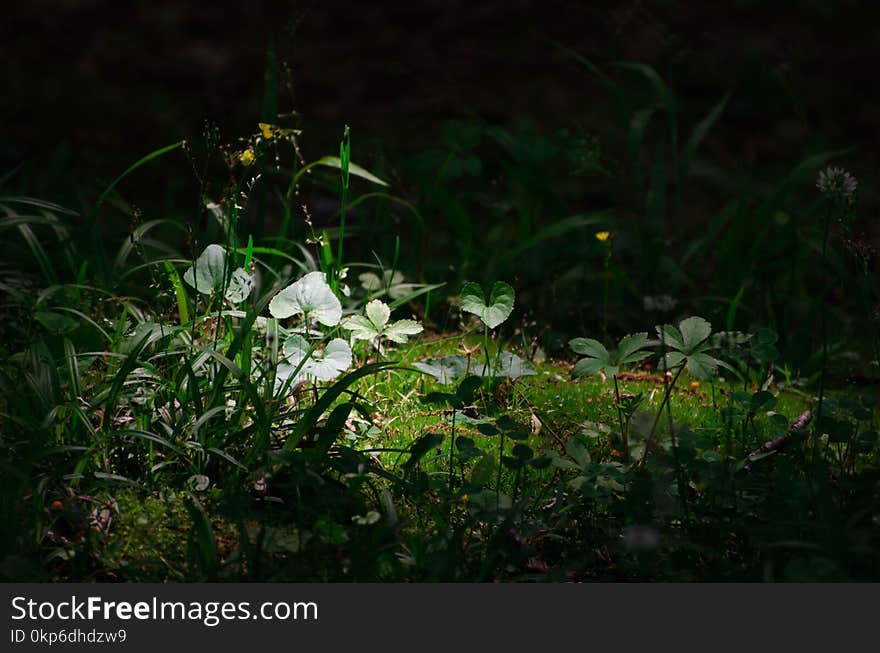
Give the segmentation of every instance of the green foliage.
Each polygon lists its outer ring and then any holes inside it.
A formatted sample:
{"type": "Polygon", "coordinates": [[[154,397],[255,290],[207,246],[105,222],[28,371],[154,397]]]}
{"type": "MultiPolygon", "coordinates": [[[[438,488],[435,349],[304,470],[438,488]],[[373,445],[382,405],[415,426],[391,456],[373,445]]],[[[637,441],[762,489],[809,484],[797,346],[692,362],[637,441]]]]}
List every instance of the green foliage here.
{"type": "Polygon", "coordinates": [[[591,376],[601,371],[610,376],[616,375],[621,366],[636,363],[648,357],[651,353],[643,349],[647,344],[647,333],[643,332],[626,336],[620,342],[616,351],[610,352],[598,341],[585,338],[577,338],[570,341],[569,346],[575,353],[586,356],[576,364],[572,374],[573,378],[591,376]]]}
{"type": "Polygon", "coordinates": [[[389,323],[391,310],[382,300],[371,300],[365,308],[365,316],[352,316],[348,318],[341,324],[342,328],[351,332],[351,337],[356,340],[365,340],[378,343],[383,338],[399,344],[407,343],[409,336],[421,333],[424,329],[419,323],[413,320],[405,319],[389,323]]]}
{"type": "Polygon", "coordinates": [[[717,348],[710,340],[711,330],[711,323],[700,317],[691,317],[682,321],[677,328],[671,325],[662,325],[655,328],[664,346],[671,350],[661,356],[658,367],[664,370],[674,370],[686,364],[690,376],[699,380],[710,380],[716,376],[719,366],[726,366],[723,362],[707,353],[717,348]]]}
{"type": "Polygon", "coordinates": [[[489,366],[464,355],[460,354],[452,354],[436,358],[429,358],[414,362],[413,367],[437,379],[440,383],[449,384],[468,375],[474,375],[482,377],[505,377],[516,378],[535,375],[536,371],[534,365],[511,352],[501,351],[493,365],[489,366]]]}
{"type": "Polygon", "coordinates": [[[486,300],[482,289],[478,284],[471,282],[465,283],[462,287],[460,295],[462,311],[477,315],[484,324],[490,329],[494,329],[507,320],[513,310],[515,298],[515,291],[510,285],[500,281],[493,284],[488,302],[486,300]]]}

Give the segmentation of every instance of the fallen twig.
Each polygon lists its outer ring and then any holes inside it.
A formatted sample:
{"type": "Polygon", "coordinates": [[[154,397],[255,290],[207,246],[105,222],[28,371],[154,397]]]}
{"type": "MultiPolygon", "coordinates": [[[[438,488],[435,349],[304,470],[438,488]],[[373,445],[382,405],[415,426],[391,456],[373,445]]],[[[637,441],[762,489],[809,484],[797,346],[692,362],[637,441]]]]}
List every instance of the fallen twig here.
{"type": "Polygon", "coordinates": [[[796,435],[803,430],[812,419],[812,415],[811,411],[807,410],[800,415],[790,427],[788,433],[772,439],[764,443],[757,449],[751,452],[746,459],[746,463],[743,467],[746,471],[750,471],[752,463],[771,454],[781,451],[787,447],[793,440],[796,435]]]}

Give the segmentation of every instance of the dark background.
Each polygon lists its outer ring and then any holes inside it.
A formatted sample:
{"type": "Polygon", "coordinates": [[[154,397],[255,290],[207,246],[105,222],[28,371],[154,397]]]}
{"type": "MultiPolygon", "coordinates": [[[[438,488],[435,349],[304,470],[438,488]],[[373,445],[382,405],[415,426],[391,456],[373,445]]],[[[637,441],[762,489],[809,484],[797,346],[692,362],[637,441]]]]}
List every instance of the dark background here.
{"type": "Polygon", "coordinates": [[[577,124],[603,134],[607,97],[594,78],[551,44],[558,41],[601,64],[622,59],[648,62],[671,82],[684,99],[702,108],[731,90],[735,94],[718,133],[734,135],[713,139],[716,156],[759,166],[774,162],[789,165],[809,147],[858,146],[856,175],[865,180],[875,174],[880,127],[876,106],[876,56],[880,49],[880,3],[851,1],[747,2],[729,3],[421,0],[372,3],[257,0],[248,2],[185,3],[168,0],[124,4],[113,0],[37,0],[27,3],[6,3],[0,29],[6,77],[1,119],[2,170],[24,161],[46,186],[113,177],[138,156],[181,138],[198,138],[206,118],[217,124],[227,142],[254,131],[260,112],[267,47],[273,40],[279,62],[289,67],[291,88],[282,95],[280,109],[299,111],[307,158],[334,151],[344,122],[351,125],[356,148],[379,142],[409,153],[434,142],[438,123],[450,117],[475,115],[498,125],[527,117],[546,129],[577,124]]]}

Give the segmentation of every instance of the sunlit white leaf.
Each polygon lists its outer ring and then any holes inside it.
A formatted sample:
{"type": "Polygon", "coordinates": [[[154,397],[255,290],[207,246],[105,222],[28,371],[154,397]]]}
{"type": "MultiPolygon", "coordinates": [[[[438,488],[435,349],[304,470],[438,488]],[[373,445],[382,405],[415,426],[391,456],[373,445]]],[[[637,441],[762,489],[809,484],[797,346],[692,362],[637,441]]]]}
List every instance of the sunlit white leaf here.
{"type": "Polygon", "coordinates": [[[367,305],[365,309],[366,316],[373,324],[377,333],[381,333],[388,322],[391,312],[389,306],[380,300],[372,300],[367,305]]]}
{"type": "Polygon", "coordinates": [[[342,328],[352,332],[352,339],[361,340],[375,341],[383,337],[400,344],[407,342],[409,335],[413,335],[423,331],[423,327],[416,321],[407,319],[394,322],[389,324],[390,308],[380,300],[372,300],[367,305],[365,309],[366,316],[352,316],[341,323],[342,328]]]}
{"type": "Polygon", "coordinates": [[[369,319],[363,316],[350,316],[339,325],[344,329],[351,331],[352,338],[356,340],[371,340],[377,336],[375,327],[369,319]]]}
{"type": "Polygon", "coordinates": [[[408,336],[417,334],[423,332],[423,326],[414,320],[407,319],[403,319],[390,324],[384,331],[383,336],[389,340],[401,344],[408,342],[408,336]]]}
{"type": "Polygon", "coordinates": [[[326,326],[334,326],[338,324],[342,315],[341,303],[327,283],[323,272],[315,271],[307,274],[275,295],[269,305],[269,312],[278,319],[290,317],[294,315],[302,315],[309,320],[315,320],[326,326]]]}
{"type": "Polygon", "coordinates": [[[408,284],[404,283],[404,276],[400,271],[384,270],[381,278],[376,274],[372,272],[366,272],[357,276],[363,288],[372,294],[387,291],[387,295],[392,299],[398,299],[404,296],[412,290],[414,284],[408,284]]]}
{"type": "Polygon", "coordinates": [[[184,274],[184,281],[203,294],[211,294],[222,287],[226,270],[226,252],[222,246],[216,244],[212,244],[207,247],[191,267],[184,274]]]}
{"type": "Polygon", "coordinates": [[[331,340],[323,349],[313,349],[307,340],[298,334],[294,334],[287,338],[282,348],[286,359],[286,364],[292,368],[288,375],[303,363],[294,383],[304,380],[314,380],[329,381],[334,379],[351,366],[352,360],[352,353],[348,343],[339,338],[331,340]]]}
{"type": "Polygon", "coordinates": [[[233,271],[229,285],[225,293],[225,299],[233,303],[239,303],[245,300],[251,294],[254,284],[254,279],[243,268],[239,267],[233,271]]]}

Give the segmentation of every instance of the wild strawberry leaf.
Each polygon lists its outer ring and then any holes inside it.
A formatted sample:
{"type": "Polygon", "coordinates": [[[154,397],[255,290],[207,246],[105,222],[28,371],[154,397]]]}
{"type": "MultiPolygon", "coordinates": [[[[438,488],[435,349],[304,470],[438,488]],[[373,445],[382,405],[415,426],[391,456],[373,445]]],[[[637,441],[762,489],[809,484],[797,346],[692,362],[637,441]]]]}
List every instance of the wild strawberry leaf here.
{"type": "Polygon", "coordinates": [[[660,370],[672,370],[686,363],[690,377],[700,380],[709,380],[716,377],[719,365],[731,370],[728,365],[707,353],[718,346],[710,339],[711,331],[711,323],[700,317],[691,317],[680,322],[678,328],[671,325],[663,325],[655,327],[665,345],[676,351],[668,351],[660,359],[659,366],[660,370]]]}
{"type": "Polygon", "coordinates": [[[408,336],[417,334],[423,331],[422,325],[413,320],[407,319],[403,319],[390,324],[385,330],[383,336],[396,343],[402,344],[408,342],[408,336]]]}
{"type": "Polygon", "coordinates": [[[394,342],[402,344],[408,342],[408,336],[417,334],[423,331],[423,327],[416,321],[407,319],[394,322],[389,324],[390,307],[380,300],[372,300],[367,305],[365,310],[366,316],[353,316],[343,321],[341,327],[352,332],[352,337],[357,340],[374,340],[384,337],[394,342]]]}

